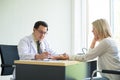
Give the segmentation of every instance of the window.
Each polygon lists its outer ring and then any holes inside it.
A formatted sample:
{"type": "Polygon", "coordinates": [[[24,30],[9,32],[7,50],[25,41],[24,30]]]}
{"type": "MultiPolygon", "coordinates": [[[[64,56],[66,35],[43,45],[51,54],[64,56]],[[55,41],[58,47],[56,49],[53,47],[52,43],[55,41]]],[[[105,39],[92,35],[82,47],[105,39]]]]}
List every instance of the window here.
{"type": "Polygon", "coordinates": [[[73,11],[73,27],[72,31],[73,29],[72,41],[73,41],[72,45],[73,53],[77,53],[81,52],[81,49],[84,48],[89,48],[91,42],[92,36],[93,38],[91,30],[92,28],[91,23],[95,20],[100,18],[104,18],[108,20],[110,23],[110,4],[111,6],[110,2],[111,4],[110,0],[73,0],[73,9],[72,7],[73,11]]]}
{"type": "Polygon", "coordinates": [[[72,43],[73,41],[72,46],[73,52],[72,52],[73,54],[81,52],[81,49],[85,47],[85,48],[89,48],[91,41],[93,37],[93,35],[91,31],[92,31],[92,27],[91,23],[95,20],[101,18],[102,18],[106,19],[109,23],[110,24],[113,36],[117,43],[120,50],[120,14],[119,16],[120,12],[120,8],[119,10],[120,4],[120,0],[73,0],[72,4],[73,6],[72,10],[73,16],[72,23],[73,21],[72,38],[72,43]]]}
{"type": "Polygon", "coordinates": [[[120,51],[120,8],[119,10],[120,6],[120,0],[113,0],[112,4],[113,2],[112,7],[112,19],[113,25],[112,23],[113,29],[113,34],[116,41],[117,42],[119,51],[120,51]]]}
{"type": "Polygon", "coordinates": [[[91,22],[99,18],[103,18],[107,19],[107,20],[109,23],[111,27],[111,32],[112,30],[113,37],[117,43],[119,51],[120,51],[120,14],[119,16],[120,12],[120,8],[119,10],[120,4],[120,0],[87,0],[87,3],[85,3],[89,5],[87,7],[88,11],[88,15],[87,13],[88,19],[87,18],[88,22],[88,25],[89,23],[88,28],[88,33],[89,31],[88,36],[88,41],[85,42],[88,42],[88,46],[87,44],[88,48],[90,44],[89,44],[91,41],[92,34],[91,33],[91,22]]]}

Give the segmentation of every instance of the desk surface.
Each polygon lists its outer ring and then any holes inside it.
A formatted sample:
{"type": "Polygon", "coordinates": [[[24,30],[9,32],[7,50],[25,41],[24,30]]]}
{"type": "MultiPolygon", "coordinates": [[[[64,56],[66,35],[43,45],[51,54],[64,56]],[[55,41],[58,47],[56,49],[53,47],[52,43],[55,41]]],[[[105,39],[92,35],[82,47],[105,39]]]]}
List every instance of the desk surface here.
{"type": "Polygon", "coordinates": [[[65,66],[72,65],[80,63],[79,61],[75,61],[61,60],[44,60],[46,61],[38,60],[15,60],[14,63],[17,64],[26,64],[39,65],[44,65],[57,66],[65,66]]]}

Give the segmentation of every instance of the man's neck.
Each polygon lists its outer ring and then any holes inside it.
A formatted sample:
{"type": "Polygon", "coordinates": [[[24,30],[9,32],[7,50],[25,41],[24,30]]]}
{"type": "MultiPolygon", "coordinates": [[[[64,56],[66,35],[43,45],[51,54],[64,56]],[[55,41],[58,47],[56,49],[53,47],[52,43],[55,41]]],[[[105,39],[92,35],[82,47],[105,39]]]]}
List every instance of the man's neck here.
{"type": "Polygon", "coordinates": [[[35,42],[38,41],[35,37],[33,33],[32,34],[33,38],[35,42]]]}

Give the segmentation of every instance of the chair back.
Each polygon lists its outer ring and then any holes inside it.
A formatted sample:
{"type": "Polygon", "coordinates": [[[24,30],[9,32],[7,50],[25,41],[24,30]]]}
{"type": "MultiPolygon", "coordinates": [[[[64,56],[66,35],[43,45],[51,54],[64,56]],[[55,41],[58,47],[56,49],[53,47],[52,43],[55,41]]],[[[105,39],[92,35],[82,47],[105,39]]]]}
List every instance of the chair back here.
{"type": "Polygon", "coordinates": [[[1,66],[2,68],[1,75],[11,75],[12,74],[14,69],[13,64],[14,66],[14,60],[18,60],[19,59],[17,47],[16,45],[0,45],[0,49],[1,59],[1,64],[2,62],[1,66]]]}

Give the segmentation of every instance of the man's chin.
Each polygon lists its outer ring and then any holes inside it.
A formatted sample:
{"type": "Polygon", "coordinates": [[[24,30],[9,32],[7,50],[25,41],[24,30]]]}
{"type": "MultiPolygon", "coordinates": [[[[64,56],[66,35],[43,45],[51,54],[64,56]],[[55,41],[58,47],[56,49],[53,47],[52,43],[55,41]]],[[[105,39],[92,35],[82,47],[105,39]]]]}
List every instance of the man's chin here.
{"type": "Polygon", "coordinates": [[[42,41],[43,39],[44,38],[40,38],[39,41],[42,41]]]}

